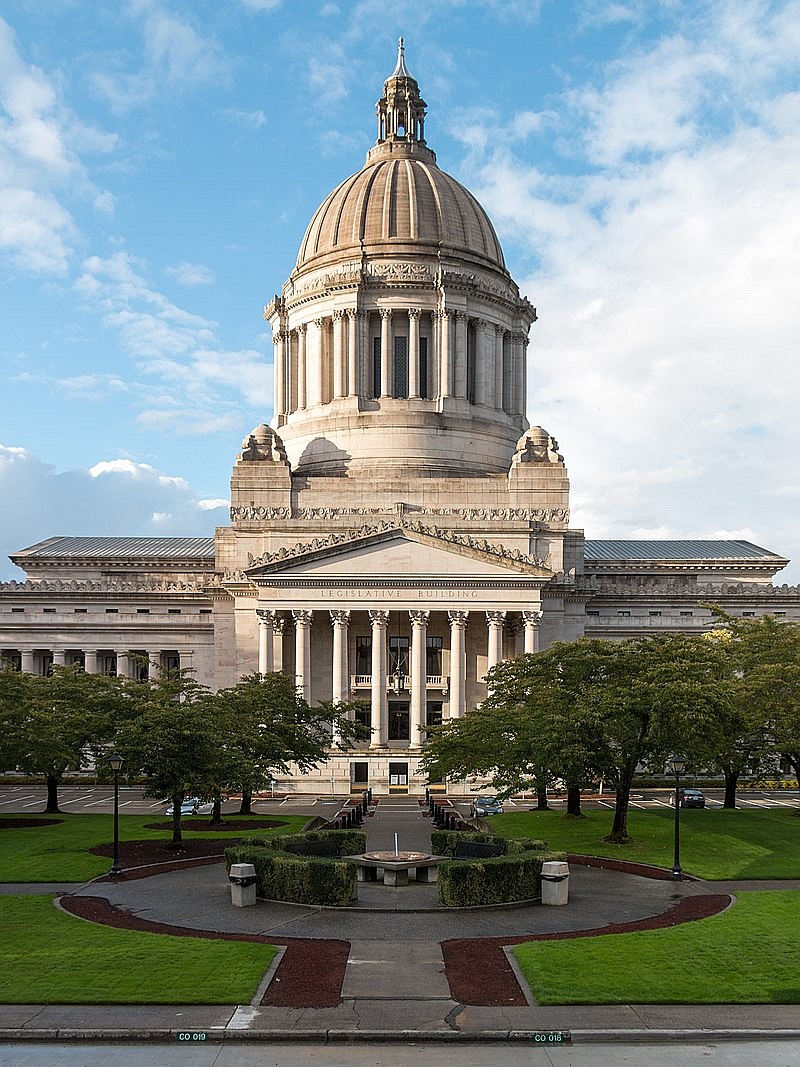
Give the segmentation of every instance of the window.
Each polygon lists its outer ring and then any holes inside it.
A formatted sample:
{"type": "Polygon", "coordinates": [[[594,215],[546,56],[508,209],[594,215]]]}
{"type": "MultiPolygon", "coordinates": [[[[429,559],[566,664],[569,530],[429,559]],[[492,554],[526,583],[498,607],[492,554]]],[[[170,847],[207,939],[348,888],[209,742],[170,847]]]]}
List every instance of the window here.
{"type": "Polygon", "coordinates": [[[683,610],[679,613],[681,617],[692,617],[693,615],[693,611],[689,610],[683,610]]]}
{"type": "Polygon", "coordinates": [[[649,612],[649,616],[652,617],[661,617],[662,613],[660,610],[652,610],[650,611],[649,612]]]}
{"type": "Polygon", "coordinates": [[[356,762],[352,764],[352,778],[353,784],[360,785],[367,785],[369,780],[368,771],[369,766],[367,762],[356,762]]]}
{"type": "Polygon", "coordinates": [[[373,385],[372,394],[373,398],[378,398],[381,394],[381,340],[380,336],[373,337],[373,385]]]}
{"type": "Polygon", "coordinates": [[[600,613],[598,610],[587,610],[585,615],[592,617],[599,617],[600,613]]]}
{"type": "Polygon", "coordinates": [[[409,740],[410,733],[409,710],[409,704],[394,703],[390,703],[388,711],[388,740],[409,740]]]}
{"type": "Polygon", "coordinates": [[[408,348],[407,337],[401,335],[394,337],[394,397],[404,399],[408,398],[408,348]]]}
{"type": "Polygon", "coordinates": [[[25,609],[21,607],[12,607],[11,612],[14,613],[24,613],[25,609]]]}
{"type": "Polygon", "coordinates": [[[115,613],[119,613],[117,608],[108,608],[108,606],[105,610],[107,614],[115,613]]]}
{"type": "Polygon", "coordinates": [[[428,382],[428,339],[423,337],[419,341],[419,394],[422,399],[429,399],[428,382]]]}
{"type": "Polygon", "coordinates": [[[146,614],[150,614],[150,609],[148,608],[141,608],[137,609],[137,614],[143,615],[146,614]]]}
{"type": "Polygon", "coordinates": [[[361,636],[356,638],[356,665],[355,669],[357,675],[371,675],[372,665],[371,661],[372,647],[372,641],[371,636],[361,636]]]}
{"type": "Polygon", "coordinates": [[[756,614],[755,611],[743,611],[742,614],[743,617],[755,617],[756,614]]]}
{"type": "Polygon", "coordinates": [[[437,726],[442,724],[442,702],[427,702],[426,715],[426,725],[431,726],[437,726]]]}
{"type": "Polygon", "coordinates": [[[55,614],[57,609],[53,608],[43,608],[43,613],[51,614],[55,614]]]}
{"type": "Polygon", "coordinates": [[[207,608],[202,608],[198,611],[202,615],[207,615],[212,614],[213,609],[207,608]]]}
{"type": "Polygon", "coordinates": [[[86,614],[88,610],[87,608],[74,608],[74,613],[79,614],[86,614]]]}
{"type": "Polygon", "coordinates": [[[443,639],[436,636],[428,636],[426,643],[426,676],[442,677],[442,661],[443,639]]]}
{"type": "Polygon", "coordinates": [[[369,705],[365,703],[357,705],[355,712],[355,721],[367,728],[371,728],[371,710],[369,705]]]}
{"type": "Polygon", "coordinates": [[[631,612],[628,610],[617,610],[617,617],[627,618],[631,616],[631,612]]]}
{"type": "Polygon", "coordinates": [[[785,617],[788,613],[784,610],[777,610],[772,613],[777,617],[785,617]]]}
{"type": "Polygon", "coordinates": [[[389,675],[393,676],[398,674],[404,677],[408,676],[409,672],[409,638],[405,636],[400,636],[396,635],[389,638],[389,675]]]}
{"type": "Polygon", "coordinates": [[[181,614],[182,609],[178,608],[171,608],[169,609],[168,610],[168,614],[173,615],[181,614]]]}

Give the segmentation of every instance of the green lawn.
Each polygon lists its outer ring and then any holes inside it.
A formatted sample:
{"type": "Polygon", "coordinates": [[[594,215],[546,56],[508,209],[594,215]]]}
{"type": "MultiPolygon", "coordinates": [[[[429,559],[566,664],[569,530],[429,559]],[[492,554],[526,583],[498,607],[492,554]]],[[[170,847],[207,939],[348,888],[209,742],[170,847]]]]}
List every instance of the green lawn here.
{"type": "Polygon", "coordinates": [[[49,897],[0,897],[0,1002],[36,1004],[59,1003],[101,1004],[144,1003],[249,1004],[277,949],[269,945],[174,936],[116,929],[92,924],[58,911],[49,897]]]}
{"type": "Polygon", "coordinates": [[[739,893],[735,906],[718,916],[657,931],[517,945],[513,950],[525,977],[540,1004],[676,1003],[700,1004],[713,1003],[800,1003],[800,979],[797,962],[800,957],[800,891],[739,893]]]}
{"type": "MultiPolygon", "coordinates": [[[[89,847],[113,842],[113,818],[107,814],[63,814],[52,817],[64,820],[56,825],[14,829],[0,829],[0,882],[82,882],[107,873],[111,860],[88,853],[89,847]]],[[[156,813],[152,815],[124,815],[119,818],[120,840],[171,840],[171,831],[149,829],[148,824],[165,820],[163,815],[156,813]]],[[[308,820],[306,816],[280,816],[281,826],[275,830],[262,831],[257,829],[252,832],[261,835],[277,832],[298,832],[308,820]]],[[[249,836],[250,831],[230,831],[223,827],[220,831],[184,831],[184,838],[207,838],[213,833],[222,838],[249,836]]],[[[265,816],[255,816],[256,822],[265,816]]]]}
{"type": "MultiPolygon", "coordinates": [[[[800,878],[800,820],[791,809],[752,810],[681,809],[681,864],[686,872],[708,879],[774,879],[800,878]]],[[[609,811],[588,811],[584,819],[567,819],[559,812],[515,812],[491,818],[491,826],[499,835],[543,838],[552,849],[582,854],[631,860],[669,868],[673,861],[674,813],[670,810],[630,810],[629,830],[632,840],[626,845],[614,845],[602,840],[611,830],[613,813],[609,811]]]]}

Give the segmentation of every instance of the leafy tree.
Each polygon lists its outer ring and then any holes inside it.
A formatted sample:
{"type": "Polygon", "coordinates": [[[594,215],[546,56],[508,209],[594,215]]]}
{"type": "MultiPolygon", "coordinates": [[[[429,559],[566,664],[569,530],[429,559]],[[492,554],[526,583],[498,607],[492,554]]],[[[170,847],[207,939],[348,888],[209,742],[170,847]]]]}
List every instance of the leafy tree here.
{"type": "Polygon", "coordinates": [[[730,696],[725,684],[727,660],[715,644],[682,634],[668,634],[619,642],[586,639],[554,645],[546,651],[498,665],[489,675],[490,697],[473,715],[447,723],[432,734],[425,762],[432,774],[458,776],[493,773],[495,783],[514,793],[522,776],[542,767],[564,778],[573,792],[587,779],[606,779],[616,788],[616,801],[610,841],[626,842],[631,785],[638,765],[662,767],[671,750],[704,751],[710,738],[723,735],[730,696]]]}
{"type": "Polygon", "coordinates": [[[113,735],[115,723],[126,707],[125,690],[120,680],[86,672],[77,666],[55,666],[51,675],[41,676],[8,670],[0,671],[0,713],[4,736],[2,744],[4,765],[13,763],[27,773],[45,775],[47,787],[46,812],[59,812],[58,787],[67,768],[81,769],[104,758],[107,744],[113,735]]]}

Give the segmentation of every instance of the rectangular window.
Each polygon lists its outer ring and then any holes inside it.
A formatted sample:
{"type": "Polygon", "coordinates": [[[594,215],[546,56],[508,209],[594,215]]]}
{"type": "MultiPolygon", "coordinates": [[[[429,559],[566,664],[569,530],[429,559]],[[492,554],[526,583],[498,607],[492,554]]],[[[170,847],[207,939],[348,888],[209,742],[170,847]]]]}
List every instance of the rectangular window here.
{"type": "Polygon", "coordinates": [[[53,614],[57,612],[55,608],[44,608],[42,609],[43,613],[53,614]]]}
{"type": "Polygon", "coordinates": [[[86,614],[88,610],[87,608],[75,608],[73,613],[80,614],[86,614]]]}
{"type": "Polygon", "coordinates": [[[366,762],[356,762],[352,764],[352,778],[353,784],[360,785],[367,785],[369,780],[368,772],[369,764],[366,762]]]}
{"type": "Polygon", "coordinates": [[[390,703],[388,711],[388,740],[409,740],[410,721],[409,704],[390,703]]]}
{"type": "Polygon", "coordinates": [[[380,336],[373,337],[373,385],[372,394],[373,398],[378,398],[381,394],[381,340],[380,336]]]}
{"type": "Polygon", "coordinates": [[[629,610],[617,610],[617,616],[626,618],[630,617],[631,613],[629,610]]]}
{"type": "Polygon", "coordinates": [[[356,639],[356,658],[355,673],[362,676],[371,675],[372,667],[372,640],[371,636],[358,636],[356,639]]]}
{"type": "Polygon", "coordinates": [[[743,617],[755,617],[756,614],[755,611],[743,611],[742,614],[743,617]]]}
{"type": "Polygon", "coordinates": [[[660,610],[652,610],[650,611],[649,612],[649,616],[652,617],[661,617],[662,613],[660,610]]]}
{"type": "Polygon", "coordinates": [[[419,340],[419,392],[422,399],[429,399],[428,378],[428,339],[422,336],[419,340]]]}
{"type": "Polygon", "coordinates": [[[213,609],[206,608],[202,608],[200,609],[199,610],[199,614],[204,615],[208,615],[212,614],[213,610],[213,609]]]}
{"type": "Polygon", "coordinates": [[[772,613],[777,617],[785,617],[788,613],[784,610],[777,610],[772,613]]]}
{"type": "Polygon", "coordinates": [[[173,615],[181,614],[182,609],[178,608],[171,608],[169,609],[168,610],[168,614],[173,615]]]}
{"type": "Polygon", "coordinates": [[[428,636],[426,643],[426,676],[442,676],[442,661],[443,641],[441,637],[433,636],[428,636]]]}
{"type": "Polygon", "coordinates": [[[357,706],[355,712],[355,721],[367,728],[371,728],[371,709],[369,704],[363,703],[357,706]]]}
{"type": "Polygon", "coordinates": [[[105,610],[107,614],[118,613],[118,609],[116,608],[106,608],[105,610]]]}
{"type": "Polygon", "coordinates": [[[693,616],[693,612],[691,610],[687,611],[680,611],[680,616],[683,617],[691,617],[693,616]]]}
{"type": "Polygon", "coordinates": [[[408,342],[406,336],[398,335],[394,337],[394,397],[404,399],[408,398],[408,342]]]}
{"type": "Polygon", "coordinates": [[[144,614],[150,614],[150,609],[148,608],[141,608],[137,609],[137,614],[143,615],[144,614]]]}
{"type": "Polygon", "coordinates": [[[428,702],[426,710],[426,724],[429,726],[439,726],[442,722],[442,702],[428,702]]]}
{"type": "Polygon", "coordinates": [[[389,672],[390,676],[399,675],[407,678],[409,672],[409,638],[404,636],[398,636],[396,635],[389,638],[389,672]]]}
{"type": "Polygon", "coordinates": [[[14,613],[24,613],[25,609],[21,607],[12,607],[11,612],[14,613]]]}
{"type": "Polygon", "coordinates": [[[587,610],[585,615],[592,617],[599,617],[600,613],[598,610],[587,610]]]}

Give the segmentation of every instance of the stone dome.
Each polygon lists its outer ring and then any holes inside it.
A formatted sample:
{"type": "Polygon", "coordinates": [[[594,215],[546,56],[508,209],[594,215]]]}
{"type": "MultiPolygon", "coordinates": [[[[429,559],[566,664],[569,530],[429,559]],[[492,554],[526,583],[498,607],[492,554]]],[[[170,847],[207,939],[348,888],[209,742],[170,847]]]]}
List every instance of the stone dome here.
{"type": "Polygon", "coordinates": [[[388,253],[393,247],[413,244],[426,253],[441,251],[447,254],[473,256],[505,271],[503,253],[493,226],[481,205],[466,188],[436,165],[434,152],[420,145],[396,143],[380,144],[370,151],[365,167],[349,177],[330,193],[315,213],[307,229],[299,250],[296,268],[302,268],[329,254],[357,257],[364,251],[382,250],[388,253]]]}

